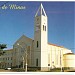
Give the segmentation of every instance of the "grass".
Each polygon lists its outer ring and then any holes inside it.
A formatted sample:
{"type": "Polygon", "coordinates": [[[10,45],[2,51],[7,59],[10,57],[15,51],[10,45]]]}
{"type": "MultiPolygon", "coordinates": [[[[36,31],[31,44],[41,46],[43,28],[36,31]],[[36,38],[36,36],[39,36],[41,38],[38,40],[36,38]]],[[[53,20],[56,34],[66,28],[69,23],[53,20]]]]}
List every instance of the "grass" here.
{"type": "Polygon", "coordinates": [[[50,72],[61,72],[61,69],[59,68],[53,68],[55,69],[51,69],[50,72]]]}
{"type": "MultiPolygon", "coordinates": [[[[28,70],[26,71],[31,72],[61,72],[61,68],[58,68],[50,69],[50,71],[41,71],[37,69],[33,68],[28,68],[28,70]]],[[[16,72],[25,72],[25,69],[19,68],[14,68],[12,69],[11,70],[11,71],[16,72]]],[[[67,70],[65,69],[64,69],[65,71],[67,70]]]]}
{"type": "MultiPolygon", "coordinates": [[[[25,69],[19,68],[14,68],[12,69],[11,70],[11,71],[16,72],[25,72],[25,69]]],[[[30,72],[38,72],[36,71],[40,72],[36,69],[32,68],[28,68],[27,71],[30,72]]]]}

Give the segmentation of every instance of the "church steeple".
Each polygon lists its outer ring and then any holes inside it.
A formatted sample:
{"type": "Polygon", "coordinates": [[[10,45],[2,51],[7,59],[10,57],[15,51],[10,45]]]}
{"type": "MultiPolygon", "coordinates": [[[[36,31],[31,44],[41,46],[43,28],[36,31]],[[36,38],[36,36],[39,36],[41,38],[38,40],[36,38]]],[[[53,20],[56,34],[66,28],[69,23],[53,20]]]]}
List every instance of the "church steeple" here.
{"type": "Polygon", "coordinates": [[[47,35],[48,33],[47,27],[48,28],[47,24],[48,26],[47,21],[48,23],[47,19],[48,19],[42,4],[41,4],[39,8],[36,13],[35,17],[35,21],[34,24],[35,22],[34,31],[34,66],[37,67],[38,67],[42,70],[47,69],[48,64],[48,60],[47,47],[47,43],[48,37],[47,35]],[[44,58],[45,60],[46,61],[44,64],[44,58]],[[45,58],[46,58],[47,59],[45,59],[45,58]]]}
{"type": "Polygon", "coordinates": [[[35,17],[41,15],[47,16],[43,7],[42,2],[36,13],[35,17]]]}

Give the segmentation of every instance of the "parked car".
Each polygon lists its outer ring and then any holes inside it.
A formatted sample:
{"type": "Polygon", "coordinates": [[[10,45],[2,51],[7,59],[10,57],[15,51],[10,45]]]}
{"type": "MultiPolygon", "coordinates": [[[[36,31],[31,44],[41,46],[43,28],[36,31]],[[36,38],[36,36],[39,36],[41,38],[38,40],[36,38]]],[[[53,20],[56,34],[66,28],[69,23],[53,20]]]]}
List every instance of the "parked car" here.
{"type": "Polygon", "coordinates": [[[5,70],[10,70],[12,68],[5,68],[5,70]]]}
{"type": "Polygon", "coordinates": [[[6,67],[5,70],[8,70],[6,67]]]}

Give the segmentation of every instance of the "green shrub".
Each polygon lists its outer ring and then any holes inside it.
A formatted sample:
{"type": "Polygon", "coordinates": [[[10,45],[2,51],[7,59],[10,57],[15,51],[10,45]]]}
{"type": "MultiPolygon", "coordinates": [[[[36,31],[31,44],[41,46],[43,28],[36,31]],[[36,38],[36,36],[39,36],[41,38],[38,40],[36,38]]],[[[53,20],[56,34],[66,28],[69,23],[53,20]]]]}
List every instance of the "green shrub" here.
{"type": "Polygon", "coordinates": [[[12,71],[17,72],[24,72],[26,70],[24,69],[19,68],[16,68],[12,69],[12,71]]]}

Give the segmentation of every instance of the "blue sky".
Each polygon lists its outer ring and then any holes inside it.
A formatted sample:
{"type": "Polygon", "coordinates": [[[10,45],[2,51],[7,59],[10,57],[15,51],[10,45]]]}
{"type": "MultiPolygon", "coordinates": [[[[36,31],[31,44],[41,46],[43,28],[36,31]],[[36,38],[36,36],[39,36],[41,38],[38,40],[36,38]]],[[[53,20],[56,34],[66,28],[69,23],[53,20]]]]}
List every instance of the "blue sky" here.
{"type": "Polygon", "coordinates": [[[75,30],[74,32],[75,19],[74,21],[75,17],[75,3],[73,2],[8,2],[8,3],[4,2],[0,2],[0,6],[4,5],[5,4],[3,3],[7,3],[5,5],[7,6],[9,6],[9,4],[15,4],[17,5],[24,6],[27,8],[23,10],[14,10],[14,9],[12,10],[8,9],[4,10],[0,8],[0,43],[3,43],[7,44],[8,49],[12,48],[12,46],[23,34],[31,38],[34,38],[34,20],[35,14],[37,10],[41,3],[43,4],[45,10],[48,17],[48,41],[51,43],[56,44],[62,46],[63,46],[70,49],[75,53],[74,48],[74,42],[75,42],[74,38],[75,30]]]}

